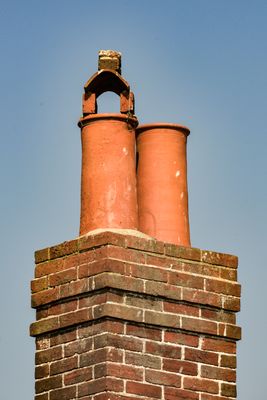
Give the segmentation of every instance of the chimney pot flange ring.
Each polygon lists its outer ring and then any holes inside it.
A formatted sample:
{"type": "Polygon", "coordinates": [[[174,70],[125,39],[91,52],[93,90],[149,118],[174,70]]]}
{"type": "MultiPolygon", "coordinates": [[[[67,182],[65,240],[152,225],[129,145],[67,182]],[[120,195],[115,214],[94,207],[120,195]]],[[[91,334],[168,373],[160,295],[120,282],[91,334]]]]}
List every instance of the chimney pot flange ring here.
{"type": "Polygon", "coordinates": [[[87,125],[91,124],[92,122],[96,122],[99,120],[117,120],[126,122],[128,126],[130,126],[131,129],[135,129],[138,125],[138,121],[135,115],[131,116],[125,114],[117,113],[103,113],[101,114],[91,114],[84,117],[81,117],[78,123],[78,125],[81,129],[87,125]]]}

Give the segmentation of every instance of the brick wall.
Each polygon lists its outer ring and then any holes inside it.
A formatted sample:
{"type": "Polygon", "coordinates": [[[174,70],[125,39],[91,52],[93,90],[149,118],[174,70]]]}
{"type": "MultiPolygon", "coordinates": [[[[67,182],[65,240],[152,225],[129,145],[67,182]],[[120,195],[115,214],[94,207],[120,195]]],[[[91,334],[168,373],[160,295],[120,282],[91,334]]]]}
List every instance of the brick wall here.
{"type": "Polygon", "coordinates": [[[130,400],[152,399],[175,400],[183,399],[202,400],[230,400],[236,398],[236,342],[240,337],[240,328],[236,326],[235,314],[240,308],[240,286],[237,282],[237,258],[230,255],[177,246],[140,237],[109,232],[94,234],[36,252],[35,278],[32,282],[32,305],[37,311],[37,321],[30,326],[31,335],[36,337],[36,400],[130,400]]]}

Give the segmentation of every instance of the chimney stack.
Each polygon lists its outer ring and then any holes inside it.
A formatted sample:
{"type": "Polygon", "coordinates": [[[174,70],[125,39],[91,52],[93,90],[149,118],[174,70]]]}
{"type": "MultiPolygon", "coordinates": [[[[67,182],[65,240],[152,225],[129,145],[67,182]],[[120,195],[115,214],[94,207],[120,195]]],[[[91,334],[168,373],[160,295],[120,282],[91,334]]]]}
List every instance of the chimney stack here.
{"type": "Polygon", "coordinates": [[[236,314],[240,309],[240,286],[237,281],[237,257],[230,255],[190,247],[187,195],[186,158],[186,140],[190,130],[177,124],[154,124],[137,127],[138,122],[134,114],[134,98],[128,83],[120,75],[121,54],[108,50],[99,53],[99,69],[86,84],[83,100],[83,115],[79,122],[82,138],[81,217],[80,237],[35,252],[35,278],[31,281],[32,307],[36,309],[36,322],[31,324],[30,334],[36,338],[35,373],[35,400],[236,400],[236,344],[241,336],[241,330],[236,324],[236,314]],[[106,90],[115,92],[120,98],[120,112],[116,114],[97,114],[97,99],[106,90]],[[138,167],[136,172],[136,147],[138,155],[138,167]],[[138,195],[136,197],[136,173],[138,195]]]}

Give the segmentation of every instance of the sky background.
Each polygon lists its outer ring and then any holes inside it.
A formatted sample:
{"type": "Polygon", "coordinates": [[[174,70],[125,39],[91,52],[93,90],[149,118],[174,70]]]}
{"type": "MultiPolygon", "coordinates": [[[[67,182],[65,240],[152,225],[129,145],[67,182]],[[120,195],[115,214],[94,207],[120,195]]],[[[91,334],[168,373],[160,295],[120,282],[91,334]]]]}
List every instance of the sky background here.
{"type": "MultiPolygon", "coordinates": [[[[9,400],[34,398],[34,339],[28,336],[28,326],[36,317],[30,306],[30,282],[34,272],[34,250],[74,238],[78,235],[79,223],[80,164],[81,160],[80,134],[77,122],[81,113],[81,98],[84,84],[97,69],[98,49],[114,49],[122,52],[122,74],[130,83],[136,99],[136,114],[140,123],[159,122],[172,122],[187,125],[191,131],[188,141],[188,183],[192,246],[239,255],[239,280],[242,284],[242,310],[237,321],[243,327],[243,339],[238,345],[238,400],[266,400],[266,361],[267,357],[266,334],[267,329],[266,296],[267,269],[266,262],[267,237],[266,233],[267,169],[266,154],[267,136],[266,121],[267,105],[267,2],[258,0],[164,0],[99,1],[71,0],[0,0],[0,88],[1,146],[0,150],[1,214],[1,279],[0,302],[1,311],[0,354],[1,399],[9,400]]],[[[109,95],[103,95],[100,111],[118,111],[118,103],[109,95]]]]}

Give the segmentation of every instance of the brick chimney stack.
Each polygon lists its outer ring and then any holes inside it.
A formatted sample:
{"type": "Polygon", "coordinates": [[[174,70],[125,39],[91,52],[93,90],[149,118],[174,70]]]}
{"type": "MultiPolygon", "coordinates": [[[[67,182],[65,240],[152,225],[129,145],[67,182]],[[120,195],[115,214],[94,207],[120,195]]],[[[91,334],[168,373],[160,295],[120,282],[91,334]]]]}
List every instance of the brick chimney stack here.
{"type": "Polygon", "coordinates": [[[99,69],[86,84],[83,99],[83,115],[79,122],[82,140],[81,215],[79,238],[37,251],[35,255],[35,277],[32,281],[32,307],[36,309],[36,321],[31,325],[30,332],[36,339],[35,400],[236,400],[236,343],[242,333],[236,323],[236,314],[240,308],[240,286],[237,282],[237,257],[190,247],[186,168],[186,140],[190,130],[177,124],[156,124],[137,127],[138,123],[134,113],[134,98],[129,85],[121,75],[121,54],[109,50],[99,52],[99,69]],[[114,91],[120,98],[119,114],[97,114],[97,99],[104,91],[114,91]],[[136,147],[138,154],[138,165],[136,174],[136,147]]]}

